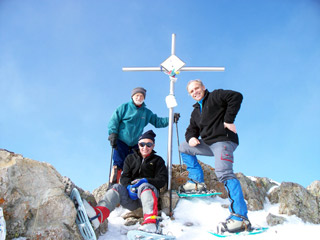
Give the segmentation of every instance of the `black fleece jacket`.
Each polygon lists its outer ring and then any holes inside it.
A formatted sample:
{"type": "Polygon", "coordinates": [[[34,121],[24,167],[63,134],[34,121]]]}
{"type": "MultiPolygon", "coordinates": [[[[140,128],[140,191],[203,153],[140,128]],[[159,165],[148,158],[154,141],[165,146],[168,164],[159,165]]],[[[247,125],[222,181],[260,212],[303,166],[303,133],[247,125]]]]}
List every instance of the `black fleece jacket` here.
{"type": "Polygon", "coordinates": [[[138,149],[134,149],[132,154],[129,154],[126,158],[124,163],[123,172],[120,179],[120,183],[125,186],[129,185],[133,180],[141,178],[146,178],[151,185],[155,186],[159,190],[164,187],[168,180],[168,173],[167,168],[164,161],[160,156],[156,155],[154,150],[148,157],[147,156],[144,160],[142,164],[143,159],[138,149]]]}
{"type": "Polygon", "coordinates": [[[202,112],[200,112],[200,103],[193,104],[194,109],[191,115],[190,123],[186,131],[185,136],[187,143],[192,137],[199,138],[201,135],[201,139],[207,144],[210,145],[217,142],[226,141],[232,141],[239,145],[238,135],[228,129],[224,128],[224,122],[229,123],[233,123],[240,108],[243,97],[241,93],[229,90],[218,89],[211,92],[205,89],[205,93],[202,104],[202,112]]]}

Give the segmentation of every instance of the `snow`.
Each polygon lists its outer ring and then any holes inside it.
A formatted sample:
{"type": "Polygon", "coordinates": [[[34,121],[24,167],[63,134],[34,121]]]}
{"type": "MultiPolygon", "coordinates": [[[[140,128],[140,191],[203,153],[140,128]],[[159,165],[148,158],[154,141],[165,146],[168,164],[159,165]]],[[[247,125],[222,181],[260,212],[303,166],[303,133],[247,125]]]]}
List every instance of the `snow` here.
{"type": "MultiPolygon", "coordinates": [[[[174,219],[172,220],[167,216],[163,214],[163,219],[162,224],[164,233],[173,235],[182,240],[220,239],[207,232],[214,231],[217,224],[225,219],[229,214],[229,210],[222,205],[229,205],[229,201],[216,196],[214,197],[180,199],[177,206],[174,210],[174,219]]],[[[267,232],[261,234],[248,236],[236,236],[228,237],[227,240],[238,239],[266,240],[301,239],[320,239],[320,225],[305,223],[302,220],[295,216],[280,215],[278,212],[279,204],[271,204],[266,198],[265,209],[258,211],[249,211],[248,216],[251,222],[255,226],[267,227],[266,217],[270,213],[280,216],[285,217],[287,221],[283,224],[271,227],[267,232]]],[[[125,240],[127,231],[138,228],[138,224],[130,227],[124,226],[124,220],[121,216],[129,210],[119,207],[110,214],[109,219],[109,228],[107,233],[97,240],[109,240],[114,239],[121,240],[125,240]]]]}

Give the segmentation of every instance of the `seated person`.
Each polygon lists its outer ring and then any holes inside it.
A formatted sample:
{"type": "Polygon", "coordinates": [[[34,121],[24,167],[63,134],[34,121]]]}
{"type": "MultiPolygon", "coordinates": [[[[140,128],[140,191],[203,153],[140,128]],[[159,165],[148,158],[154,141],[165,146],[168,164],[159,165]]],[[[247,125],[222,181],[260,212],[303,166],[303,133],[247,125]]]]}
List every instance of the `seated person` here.
{"type": "Polygon", "coordinates": [[[158,227],[156,223],[156,218],[158,214],[158,200],[160,188],[164,187],[168,180],[168,172],[164,161],[160,156],[156,155],[154,150],[156,134],[151,129],[140,136],[138,142],[139,150],[134,150],[134,152],[126,157],[124,164],[123,172],[120,179],[120,184],[113,185],[111,189],[107,191],[103,198],[96,207],[92,207],[89,203],[83,200],[88,216],[95,230],[99,226],[119,204],[125,208],[132,211],[142,206],[144,220],[139,230],[154,233],[158,232],[158,227]]]}

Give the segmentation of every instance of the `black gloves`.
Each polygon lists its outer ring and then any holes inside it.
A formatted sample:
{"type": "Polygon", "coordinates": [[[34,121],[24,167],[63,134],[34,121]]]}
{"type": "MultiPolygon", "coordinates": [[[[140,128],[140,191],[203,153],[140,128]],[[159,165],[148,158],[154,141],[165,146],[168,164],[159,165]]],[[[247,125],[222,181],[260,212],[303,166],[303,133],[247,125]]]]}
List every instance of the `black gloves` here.
{"type": "Polygon", "coordinates": [[[180,117],[180,113],[174,113],[174,123],[177,123],[180,117]]]}
{"type": "Polygon", "coordinates": [[[117,146],[117,134],[115,133],[111,133],[108,138],[108,139],[110,142],[110,144],[112,148],[116,148],[117,146]]]}

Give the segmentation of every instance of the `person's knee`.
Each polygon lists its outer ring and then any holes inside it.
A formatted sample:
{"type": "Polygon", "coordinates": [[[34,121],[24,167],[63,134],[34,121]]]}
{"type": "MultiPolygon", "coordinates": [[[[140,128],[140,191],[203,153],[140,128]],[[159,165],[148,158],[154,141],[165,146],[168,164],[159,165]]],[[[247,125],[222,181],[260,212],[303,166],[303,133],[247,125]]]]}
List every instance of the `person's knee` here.
{"type": "Polygon", "coordinates": [[[99,201],[98,205],[101,206],[107,207],[110,211],[113,211],[120,203],[121,197],[116,185],[120,185],[119,184],[115,184],[114,187],[116,188],[109,189],[106,193],[102,199],[102,200],[99,201]]]}
{"type": "Polygon", "coordinates": [[[188,150],[190,146],[189,145],[187,142],[184,142],[180,144],[179,149],[180,153],[187,153],[190,151],[188,150]]]}
{"type": "Polygon", "coordinates": [[[112,189],[117,190],[115,191],[119,192],[123,191],[124,186],[120,184],[114,184],[112,187],[112,189]]]}
{"type": "Polygon", "coordinates": [[[236,178],[236,177],[233,171],[232,170],[224,171],[220,171],[216,169],[215,171],[218,181],[223,183],[228,180],[236,178]]]}
{"type": "Polygon", "coordinates": [[[138,196],[140,197],[143,191],[148,190],[150,190],[154,192],[157,197],[159,196],[158,190],[151,184],[147,183],[143,183],[138,189],[138,196]]]}
{"type": "Polygon", "coordinates": [[[201,167],[196,156],[195,155],[191,155],[183,153],[181,153],[182,159],[185,165],[186,163],[187,167],[194,168],[201,168],[201,167]]]}

